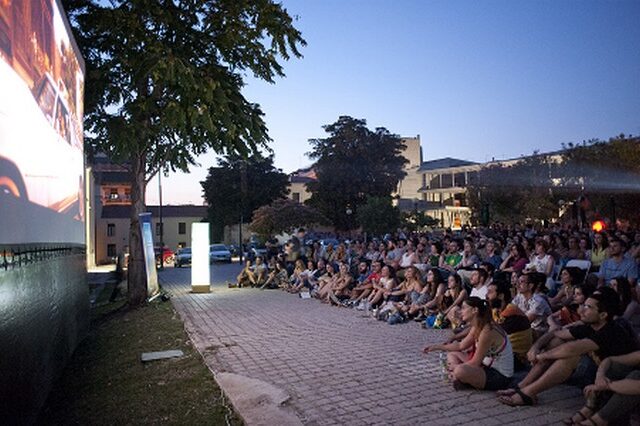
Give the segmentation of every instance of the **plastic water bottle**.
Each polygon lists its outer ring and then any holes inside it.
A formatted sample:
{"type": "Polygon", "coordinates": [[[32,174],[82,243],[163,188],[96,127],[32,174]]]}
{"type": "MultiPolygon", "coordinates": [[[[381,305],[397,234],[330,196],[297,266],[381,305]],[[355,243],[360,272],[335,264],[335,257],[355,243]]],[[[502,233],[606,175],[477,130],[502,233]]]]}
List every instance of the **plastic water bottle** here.
{"type": "Polygon", "coordinates": [[[447,362],[447,358],[444,352],[439,352],[439,363],[442,371],[443,381],[446,383],[450,382],[449,381],[449,374],[447,362]]]}

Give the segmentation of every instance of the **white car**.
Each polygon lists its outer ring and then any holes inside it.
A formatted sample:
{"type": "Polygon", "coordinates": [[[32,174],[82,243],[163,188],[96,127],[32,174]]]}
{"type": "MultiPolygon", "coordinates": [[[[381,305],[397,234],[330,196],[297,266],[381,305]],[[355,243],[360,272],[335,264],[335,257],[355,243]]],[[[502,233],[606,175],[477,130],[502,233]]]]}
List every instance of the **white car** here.
{"type": "Polygon", "coordinates": [[[219,244],[214,244],[210,246],[209,254],[210,262],[231,262],[231,253],[227,247],[223,244],[217,243],[219,244]]]}
{"type": "Polygon", "coordinates": [[[58,213],[71,215],[78,220],[83,220],[83,179],[84,163],[82,142],[79,125],[72,117],[58,86],[47,73],[36,83],[33,94],[27,85],[6,61],[0,57],[0,131],[0,193],[7,194],[46,207],[58,213]]]}

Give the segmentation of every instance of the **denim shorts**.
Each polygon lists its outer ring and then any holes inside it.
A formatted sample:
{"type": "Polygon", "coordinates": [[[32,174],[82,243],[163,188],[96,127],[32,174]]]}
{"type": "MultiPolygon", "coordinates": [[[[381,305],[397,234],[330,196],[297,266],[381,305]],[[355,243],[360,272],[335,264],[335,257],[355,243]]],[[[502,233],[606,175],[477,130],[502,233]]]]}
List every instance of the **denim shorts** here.
{"type": "Polygon", "coordinates": [[[580,355],[580,359],[577,366],[577,367],[567,381],[567,384],[573,385],[582,388],[595,382],[596,373],[598,369],[598,367],[591,357],[586,354],[580,355]]]}

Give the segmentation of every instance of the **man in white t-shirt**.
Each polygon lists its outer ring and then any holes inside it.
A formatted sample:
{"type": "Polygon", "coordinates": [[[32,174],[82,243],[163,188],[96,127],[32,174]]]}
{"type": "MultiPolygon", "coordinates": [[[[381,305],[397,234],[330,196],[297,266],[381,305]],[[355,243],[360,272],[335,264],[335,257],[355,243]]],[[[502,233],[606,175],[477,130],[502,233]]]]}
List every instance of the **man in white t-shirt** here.
{"type": "Polygon", "coordinates": [[[535,333],[539,336],[545,333],[548,329],[547,318],[552,312],[548,303],[544,296],[536,292],[538,285],[544,285],[544,274],[538,273],[530,273],[521,275],[518,280],[517,287],[518,294],[514,298],[512,302],[527,316],[535,333]],[[542,278],[536,282],[535,277],[536,274],[542,278]]]}
{"type": "Polygon", "coordinates": [[[484,269],[477,269],[473,270],[470,276],[470,282],[472,289],[470,295],[472,297],[478,297],[482,299],[482,300],[486,300],[487,289],[486,281],[488,277],[488,272],[484,269]]]}

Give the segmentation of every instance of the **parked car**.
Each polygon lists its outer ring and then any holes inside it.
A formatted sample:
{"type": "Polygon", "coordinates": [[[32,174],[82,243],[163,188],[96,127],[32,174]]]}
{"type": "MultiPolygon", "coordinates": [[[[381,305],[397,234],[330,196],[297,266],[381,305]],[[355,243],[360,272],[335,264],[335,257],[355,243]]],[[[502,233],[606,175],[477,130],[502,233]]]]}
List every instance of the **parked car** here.
{"type": "Polygon", "coordinates": [[[227,247],[223,244],[218,243],[210,246],[209,253],[210,262],[231,262],[231,253],[227,247]]]}
{"type": "Polygon", "coordinates": [[[192,254],[191,249],[190,247],[186,247],[178,250],[175,257],[175,267],[181,267],[185,265],[190,265],[191,263],[192,254]]]}

